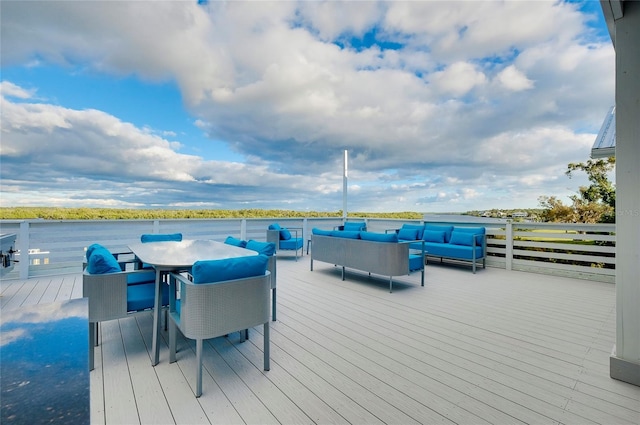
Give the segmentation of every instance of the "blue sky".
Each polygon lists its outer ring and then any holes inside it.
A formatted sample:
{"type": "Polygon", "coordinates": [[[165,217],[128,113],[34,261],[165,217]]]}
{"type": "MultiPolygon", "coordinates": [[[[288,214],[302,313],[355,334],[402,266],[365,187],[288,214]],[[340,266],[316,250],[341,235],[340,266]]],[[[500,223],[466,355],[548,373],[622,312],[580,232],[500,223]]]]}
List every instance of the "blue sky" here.
{"type": "Polygon", "coordinates": [[[141,208],[280,208],[300,210],[335,211],[342,209],[342,151],[349,150],[349,210],[438,212],[537,207],[539,196],[550,195],[565,199],[587,181],[579,176],[569,179],[563,174],[568,163],[586,161],[603,119],[614,100],[614,52],[598,2],[507,1],[503,2],[277,2],[202,2],[166,1],[149,8],[145,2],[2,2],[2,142],[0,146],[0,197],[2,206],[51,206],[141,208]]]}

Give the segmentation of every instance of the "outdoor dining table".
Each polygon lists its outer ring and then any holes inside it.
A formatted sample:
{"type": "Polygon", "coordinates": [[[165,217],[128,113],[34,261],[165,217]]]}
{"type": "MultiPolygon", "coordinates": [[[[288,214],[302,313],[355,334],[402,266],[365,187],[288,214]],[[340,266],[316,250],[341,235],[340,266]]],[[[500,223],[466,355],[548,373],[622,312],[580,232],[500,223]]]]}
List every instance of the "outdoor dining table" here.
{"type": "Polygon", "coordinates": [[[140,243],[134,243],[127,246],[143,264],[151,266],[156,270],[155,289],[155,297],[153,314],[152,361],[153,367],[159,363],[159,350],[160,322],[159,318],[162,296],[162,276],[170,272],[189,271],[196,261],[207,260],[216,260],[239,257],[258,255],[255,251],[211,240],[184,240],[179,242],[171,241],[140,243]]]}

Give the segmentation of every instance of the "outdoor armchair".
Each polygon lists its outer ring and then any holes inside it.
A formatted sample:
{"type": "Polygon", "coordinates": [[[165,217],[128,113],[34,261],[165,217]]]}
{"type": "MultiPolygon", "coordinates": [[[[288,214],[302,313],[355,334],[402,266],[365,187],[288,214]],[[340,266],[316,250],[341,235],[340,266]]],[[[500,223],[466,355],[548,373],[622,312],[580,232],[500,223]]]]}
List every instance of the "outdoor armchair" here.
{"type": "MultiPolygon", "coordinates": [[[[154,270],[136,269],[125,271],[126,265],[119,262],[105,247],[95,244],[88,251],[87,266],[83,273],[83,297],[88,298],[89,332],[89,370],[94,370],[94,347],[97,343],[97,327],[99,322],[123,318],[137,312],[152,309],[154,305],[155,295],[155,274],[154,270]]],[[[162,305],[167,306],[169,301],[168,286],[164,285],[162,305]]],[[[137,260],[131,260],[133,264],[137,260]]]]}
{"type": "Polygon", "coordinates": [[[196,339],[196,398],[202,394],[202,362],[203,340],[227,335],[238,330],[241,334],[241,340],[244,340],[245,330],[261,324],[264,326],[264,370],[270,370],[269,339],[270,305],[270,272],[266,270],[268,258],[262,255],[219,260],[201,261],[195,262],[191,273],[186,276],[174,272],[169,275],[170,288],[169,333],[170,362],[176,362],[177,328],[187,339],[196,339]],[[181,294],[178,300],[176,293],[181,294]]]}
{"type": "Polygon", "coordinates": [[[303,247],[304,243],[303,234],[303,228],[283,228],[277,223],[269,225],[266,238],[267,242],[274,243],[276,247],[276,252],[279,250],[293,250],[295,253],[296,262],[298,257],[298,250],[300,250],[300,255],[304,255],[303,247]]]}

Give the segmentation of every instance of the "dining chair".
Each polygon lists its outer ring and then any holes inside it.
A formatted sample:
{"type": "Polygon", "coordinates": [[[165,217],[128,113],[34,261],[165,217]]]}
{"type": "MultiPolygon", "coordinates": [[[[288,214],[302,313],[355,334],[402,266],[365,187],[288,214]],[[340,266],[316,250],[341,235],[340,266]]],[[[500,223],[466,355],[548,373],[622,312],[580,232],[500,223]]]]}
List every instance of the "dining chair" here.
{"type": "Polygon", "coordinates": [[[269,336],[270,308],[270,273],[267,269],[268,257],[263,255],[201,261],[194,263],[190,274],[169,273],[170,286],[169,317],[169,362],[176,362],[177,332],[178,328],[185,338],[196,340],[196,383],[195,396],[200,397],[202,393],[202,362],[203,340],[228,335],[234,332],[240,332],[242,341],[244,330],[262,324],[264,328],[263,346],[264,358],[264,370],[270,370],[269,336]],[[179,292],[181,299],[176,299],[179,292]]]}
{"type": "MultiPolygon", "coordinates": [[[[155,271],[147,269],[138,269],[126,270],[126,264],[122,261],[118,261],[113,254],[101,245],[93,244],[87,252],[87,265],[83,273],[83,297],[88,298],[89,333],[89,370],[94,370],[94,346],[98,346],[97,329],[100,322],[123,318],[132,314],[152,309],[155,301],[155,271]]],[[[168,286],[164,285],[162,295],[162,305],[166,307],[169,303],[169,293],[168,286]]],[[[131,259],[130,263],[135,263],[136,259],[131,259]]]]}

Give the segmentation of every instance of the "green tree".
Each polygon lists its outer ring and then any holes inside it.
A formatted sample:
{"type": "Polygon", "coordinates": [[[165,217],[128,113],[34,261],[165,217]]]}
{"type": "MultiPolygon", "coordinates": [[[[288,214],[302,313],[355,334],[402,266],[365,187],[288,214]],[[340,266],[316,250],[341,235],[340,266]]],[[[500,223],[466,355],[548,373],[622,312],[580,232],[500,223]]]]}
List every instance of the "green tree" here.
{"type": "Polygon", "coordinates": [[[543,209],[542,220],[550,222],[591,223],[615,223],[615,185],[609,179],[609,173],[615,169],[615,157],[610,157],[606,159],[589,160],[584,163],[568,163],[566,174],[570,179],[575,171],[582,171],[587,174],[590,185],[580,187],[577,195],[570,196],[573,205],[565,205],[554,196],[543,196],[539,198],[540,205],[543,209]]]}

